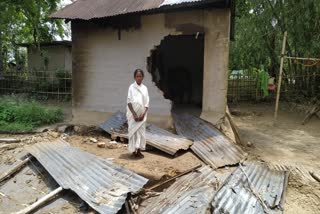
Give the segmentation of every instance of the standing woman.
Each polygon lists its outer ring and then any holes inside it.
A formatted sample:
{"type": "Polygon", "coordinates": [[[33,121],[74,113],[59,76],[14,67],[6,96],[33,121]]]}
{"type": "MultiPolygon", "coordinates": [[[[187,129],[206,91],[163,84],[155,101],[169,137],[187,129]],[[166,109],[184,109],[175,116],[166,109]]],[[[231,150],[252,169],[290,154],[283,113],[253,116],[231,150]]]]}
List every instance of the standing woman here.
{"type": "Polygon", "coordinates": [[[136,69],[134,72],[134,76],[135,82],[131,84],[128,91],[127,104],[127,114],[126,114],[128,122],[129,140],[128,150],[135,156],[144,157],[140,150],[145,150],[146,144],[146,139],[145,135],[146,125],[147,113],[149,106],[149,99],[148,90],[146,86],[142,82],[144,78],[144,72],[140,69],[136,69]]]}

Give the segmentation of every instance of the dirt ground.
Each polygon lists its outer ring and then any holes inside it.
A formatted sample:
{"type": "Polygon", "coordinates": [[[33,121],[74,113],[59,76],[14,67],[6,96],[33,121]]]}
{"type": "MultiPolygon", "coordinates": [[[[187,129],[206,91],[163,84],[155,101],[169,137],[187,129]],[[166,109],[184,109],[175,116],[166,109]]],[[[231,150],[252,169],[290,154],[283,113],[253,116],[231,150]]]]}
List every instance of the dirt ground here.
{"type": "MultiPolygon", "coordinates": [[[[243,149],[249,154],[248,158],[262,160],[274,166],[295,167],[302,170],[297,173],[292,173],[289,178],[289,183],[287,191],[285,209],[284,213],[303,214],[320,213],[320,183],[316,181],[309,175],[303,176],[310,171],[320,174],[320,162],[318,158],[320,150],[320,119],[314,118],[303,127],[300,123],[305,115],[291,110],[287,106],[282,106],[277,124],[273,124],[273,108],[269,103],[259,105],[239,105],[230,107],[234,120],[238,126],[241,137],[245,145],[243,149]]],[[[148,186],[173,176],[202,162],[190,151],[179,152],[175,158],[151,147],[144,153],[145,158],[141,159],[131,158],[127,151],[127,145],[120,142],[116,143],[112,142],[107,134],[95,131],[88,134],[77,134],[69,135],[50,131],[45,133],[30,135],[0,135],[0,138],[13,137],[21,139],[25,146],[39,142],[49,142],[61,137],[71,144],[83,150],[111,160],[124,167],[150,179],[148,186]],[[99,142],[106,142],[106,148],[98,148],[91,138],[95,139],[99,142]]],[[[16,176],[0,186],[0,213],[7,213],[20,210],[57,186],[55,182],[44,168],[32,166],[38,162],[34,161],[21,171],[16,176]]],[[[81,201],[73,192],[67,192],[40,209],[35,213],[79,213],[78,208],[81,201]]],[[[17,160],[25,154],[23,147],[7,151],[0,151],[0,175],[15,164],[17,160]]]]}
{"type": "Polygon", "coordinates": [[[320,213],[320,183],[312,179],[304,179],[309,177],[303,169],[307,169],[319,174],[320,170],[320,161],[319,157],[320,151],[320,120],[314,116],[305,126],[300,124],[306,114],[292,109],[286,104],[282,105],[279,113],[277,123],[273,122],[273,106],[270,104],[243,105],[230,106],[231,111],[235,113],[233,116],[234,120],[238,127],[242,139],[245,143],[250,142],[251,146],[246,146],[245,150],[249,153],[249,157],[259,159],[275,165],[296,166],[301,168],[302,174],[291,174],[289,178],[289,185],[286,198],[285,213],[292,214],[303,214],[320,213]]]}

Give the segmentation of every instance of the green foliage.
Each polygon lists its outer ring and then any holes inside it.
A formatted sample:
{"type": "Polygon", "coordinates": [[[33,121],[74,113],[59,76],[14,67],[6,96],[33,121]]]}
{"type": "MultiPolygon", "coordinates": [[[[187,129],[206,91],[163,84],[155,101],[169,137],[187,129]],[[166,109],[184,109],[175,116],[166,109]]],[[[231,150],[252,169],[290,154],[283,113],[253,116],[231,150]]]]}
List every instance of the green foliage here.
{"type": "Polygon", "coordinates": [[[33,43],[36,45],[42,41],[52,41],[55,35],[63,36],[65,33],[62,24],[62,20],[54,19],[49,18],[49,15],[58,10],[58,6],[62,0],[0,0],[0,6],[1,10],[0,15],[0,54],[4,58],[0,57],[1,63],[2,61],[4,66],[12,54],[18,64],[19,59],[18,43],[33,43]]]}
{"type": "MultiPolygon", "coordinates": [[[[236,1],[236,6],[235,41],[231,43],[230,54],[230,67],[232,70],[237,69],[245,69],[257,67],[262,63],[272,76],[276,75],[279,68],[281,48],[284,30],[288,32],[287,43],[287,53],[292,56],[309,57],[315,57],[320,58],[320,0],[309,1],[299,0],[274,1],[272,0],[244,0],[242,1],[236,1]]],[[[285,66],[285,72],[289,69],[288,65],[285,66]]]]}
{"type": "Polygon", "coordinates": [[[15,98],[9,97],[2,97],[0,103],[0,131],[30,131],[35,128],[44,125],[52,124],[57,122],[61,122],[63,119],[63,113],[61,109],[57,108],[49,108],[42,105],[34,101],[30,101],[22,99],[15,98]]]}

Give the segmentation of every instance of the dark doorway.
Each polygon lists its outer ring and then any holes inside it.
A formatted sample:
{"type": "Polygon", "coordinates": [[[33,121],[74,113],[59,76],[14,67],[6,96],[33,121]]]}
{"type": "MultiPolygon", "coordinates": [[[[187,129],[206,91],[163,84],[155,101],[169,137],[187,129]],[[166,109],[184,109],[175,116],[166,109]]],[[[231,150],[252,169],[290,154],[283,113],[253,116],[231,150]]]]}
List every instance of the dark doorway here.
{"type": "Polygon", "coordinates": [[[173,103],[173,109],[189,107],[201,109],[203,92],[203,73],[204,51],[204,37],[201,33],[200,35],[189,35],[169,36],[165,37],[155,49],[151,51],[151,55],[148,59],[148,70],[151,72],[153,80],[161,91],[164,93],[164,97],[171,100],[173,103]]]}

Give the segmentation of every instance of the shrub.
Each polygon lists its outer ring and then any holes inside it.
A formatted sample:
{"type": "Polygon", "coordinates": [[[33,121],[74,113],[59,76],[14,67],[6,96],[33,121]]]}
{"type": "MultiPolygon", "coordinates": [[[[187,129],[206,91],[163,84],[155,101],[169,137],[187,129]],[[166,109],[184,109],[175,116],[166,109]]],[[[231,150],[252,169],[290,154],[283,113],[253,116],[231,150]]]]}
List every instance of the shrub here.
{"type": "Polygon", "coordinates": [[[0,131],[10,131],[14,132],[21,131],[30,131],[35,128],[44,125],[52,124],[63,120],[63,111],[59,108],[51,108],[44,106],[37,102],[31,100],[31,101],[14,97],[3,97],[0,101],[0,131]]]}

